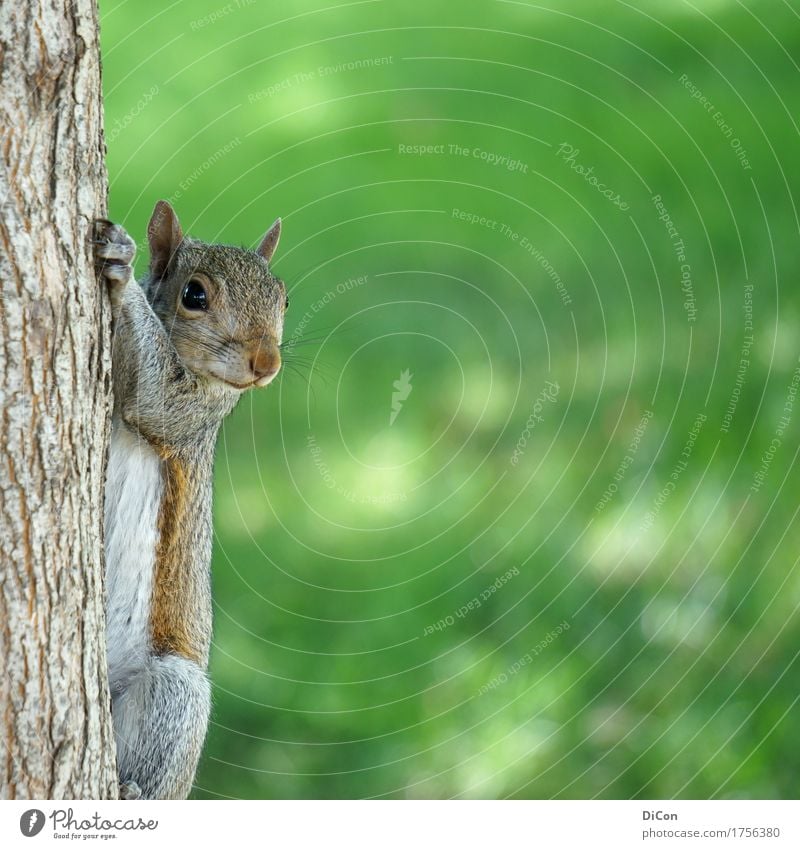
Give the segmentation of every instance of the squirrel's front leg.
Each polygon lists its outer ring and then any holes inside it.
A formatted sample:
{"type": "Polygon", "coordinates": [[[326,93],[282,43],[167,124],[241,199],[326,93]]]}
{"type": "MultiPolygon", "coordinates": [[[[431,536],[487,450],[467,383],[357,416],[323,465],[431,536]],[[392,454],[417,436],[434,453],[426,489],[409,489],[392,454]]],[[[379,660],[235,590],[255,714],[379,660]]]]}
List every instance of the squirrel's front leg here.
{"type": "Polygon", "coordinates": [[[136,251],[135,242],[120,225],[116,225],[105,219],[97,219],[94,224],[95,265],[102,277],[108,284],[114,319],[118,315],[124,290],[133,275],[133,262],[136,251]]]}
{"type": "MultiPolygon", "coordinates": [[[[195,382],[182,363],[162,323],[155,314],[141,286],[137,283],[129,284],[133,275],[132,264],[136,249],[135,243],[120,225],[102,219],[95,222],[95,253],[97,270],[108,283],[114,321],[113,370],[116,411],[131,429],[153,444],[161,444],[178,423],[175,419],[166,423],[165,388],[175,395],[192,390],[195,382]]],[[[177,417],[179,412],[170,413],[177,417]]]]}

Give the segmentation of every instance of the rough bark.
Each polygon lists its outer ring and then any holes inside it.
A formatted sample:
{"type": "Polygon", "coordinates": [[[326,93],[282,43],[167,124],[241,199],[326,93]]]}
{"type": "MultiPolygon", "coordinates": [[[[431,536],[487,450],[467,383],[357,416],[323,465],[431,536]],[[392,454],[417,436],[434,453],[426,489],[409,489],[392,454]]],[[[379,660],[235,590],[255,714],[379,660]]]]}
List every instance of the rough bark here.
{"type": "Polygon", "coordinates": [[[0,664],[0,798],[108,798],[116,795],[114,748],[106,679],[102,577],[103,479],[110,404],[109,308],[94,275],[90,239],[92,220],[105,212],[107,185],[104,160],[97,12],[94,0],[25,0],[0,4],[0,309],[0,664]]]}

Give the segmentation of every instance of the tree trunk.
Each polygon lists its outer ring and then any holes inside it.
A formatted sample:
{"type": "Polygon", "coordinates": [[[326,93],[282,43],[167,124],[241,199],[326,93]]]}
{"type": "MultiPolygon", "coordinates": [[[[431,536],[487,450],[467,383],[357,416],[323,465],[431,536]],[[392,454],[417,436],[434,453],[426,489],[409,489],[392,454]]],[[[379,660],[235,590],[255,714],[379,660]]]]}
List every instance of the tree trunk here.
{"type": "Polygon", "coordinates": [[[96,283],[90,242],[93,219],[105,214],[107,185],[104,160],[97,12],[94,0],[10,0],[0,5],[0,194],[0,527],[0,798],[116,798],[117,784],[105,660],[102,535],[104,470],[110,411],[110,312],[105,294],[96,283]]]}

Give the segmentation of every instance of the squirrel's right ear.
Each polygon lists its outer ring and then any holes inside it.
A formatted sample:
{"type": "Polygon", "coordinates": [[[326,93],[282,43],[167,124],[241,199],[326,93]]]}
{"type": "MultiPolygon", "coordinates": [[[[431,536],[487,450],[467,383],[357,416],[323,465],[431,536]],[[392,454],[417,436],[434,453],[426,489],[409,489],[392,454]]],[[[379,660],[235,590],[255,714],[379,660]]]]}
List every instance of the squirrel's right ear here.
{"type": "Polygon", "coordinates": [[[160,200],[155,207],[147,228],[150,256],[150,272],[156,278],[161,278],[165,274],[170,260],[184,237],[176,214],[168,201],[160,200]]]}
{"type": "Polygon", "coordinates": [[[259,246],[256,250],[267,262],[271,261],[277,247],[280,238],[281,228],[281,220],[279,217],[268,230],[259,246]]]}

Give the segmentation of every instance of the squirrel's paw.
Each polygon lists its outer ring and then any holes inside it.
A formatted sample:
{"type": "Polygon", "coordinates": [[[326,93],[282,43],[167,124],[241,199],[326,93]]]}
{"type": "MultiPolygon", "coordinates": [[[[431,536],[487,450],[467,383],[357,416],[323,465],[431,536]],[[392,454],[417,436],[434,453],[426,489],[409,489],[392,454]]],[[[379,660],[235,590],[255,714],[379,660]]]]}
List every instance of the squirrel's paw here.
{"type": "Polygon", "coordinates": [[[132,265],[136,250],[136,244],[122,227],[104,219],[97,219],[94,226],[94,238],[95,260],[98,271],[106,281],[114,285],[126,285],[131,278],[133,269],[132,265]]]}
{"type": "Polygon", "coordinates": [[[136,800],[141,798],[142,794],[140,787],[136,783],[131,781],[131,782],[120,783],[119,790],[119,800],[136,800]]]}

